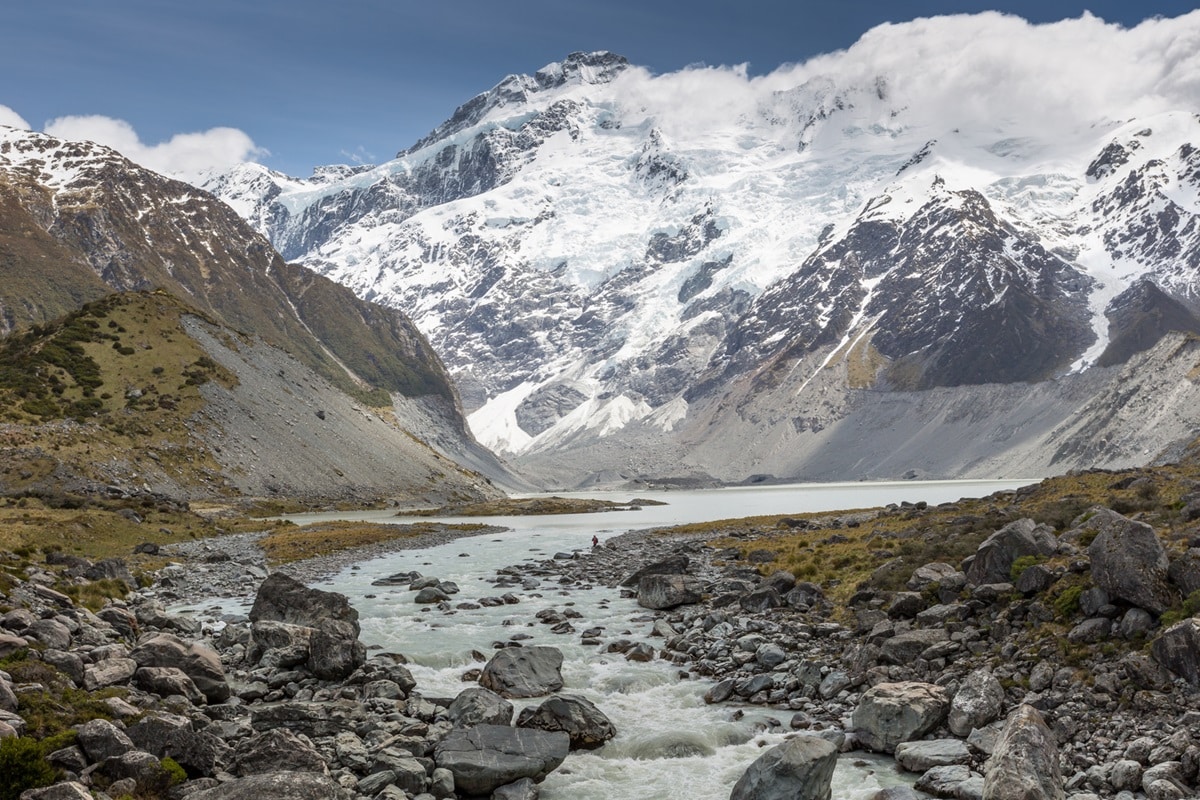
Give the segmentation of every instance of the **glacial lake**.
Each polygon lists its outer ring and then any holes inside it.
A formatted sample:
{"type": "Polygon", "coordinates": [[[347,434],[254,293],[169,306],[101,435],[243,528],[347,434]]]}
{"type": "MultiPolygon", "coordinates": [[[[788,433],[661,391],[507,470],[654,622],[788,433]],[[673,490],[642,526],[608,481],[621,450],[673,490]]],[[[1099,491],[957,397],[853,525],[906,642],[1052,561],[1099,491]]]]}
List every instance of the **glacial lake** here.
{"type": "MultiPolygon", "coordinates": [[[[746,516],[867,508],[908,501],[935,504],[1019,488],[1032,480],[958,481],[776,485],[688,491],[593,492],[556,494],[627,501],[635,496],[667,503],[638,510],[554,516],[435,518],[447,522],[482,522],[508,527],[506,532],[459,539],[439,547],[393,553],[349,568],[317,586],[344,593],[359,612],[363,639],[368,645],[406,654],[422,695],[451,698],[471,684],[462,681],[463,672],[480,666],[472,651],[490,655],[494,644],[520,632],[531,637],[523,643],[553,645],[564,652],[564,692],[582,694],[612,718],[619,734],[597,751],[575,753],[541,785],[542,800],[725,800],[747,766],[788,732],[792,711],[704,704],[703,695],[711,684],[705,680],[680,678],[680,667],[661,661],[640,664],[581,645],[579,634],[555,635],[533,617],[542,609],[571,607],[583,615],[572,623],[579,630],[604,626],[604,639],[626,638],[662,646],[651,635],[645,611],[614,589],[603,587],[566,592],[552,582],[533,589],[495,589],[491,582],[499,568],[550,559],[557,551],[588,550],[593,533],[603,540],[628,530],[746,516]],[[417,607],[408,588],[372,586],[370,582],[393,573],[415,571],[459,584],[451,605],[511,590],[521,598],[520,604],[447,612],[417,607]],[[783,724],[772,729],[763,725],[769,717],[783,724]]],[[[851,754],[841,757],[834,779],[833,798],[863,800],[882,787],[912,783],[913,777],[899,772],[890,759],[851,754]]],[[[287,518],[299,524],[337,519],[400,523],[416,521],[385,511],[293,515],[287,518]]],[[[518,709],[541,701],[514,701],[518,709]]]]}

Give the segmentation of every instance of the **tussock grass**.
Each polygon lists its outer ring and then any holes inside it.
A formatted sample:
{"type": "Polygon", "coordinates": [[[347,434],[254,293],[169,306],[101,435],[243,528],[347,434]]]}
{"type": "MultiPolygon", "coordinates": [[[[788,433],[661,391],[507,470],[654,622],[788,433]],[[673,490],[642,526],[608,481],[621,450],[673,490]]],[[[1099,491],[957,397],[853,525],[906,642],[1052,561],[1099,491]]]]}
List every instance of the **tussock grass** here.
{"type": "Polygon", "coordinates": [[[302,560],[364,546],[403,539],[413,539],[433,533],[448,530],[477,533],[489,530],[491,526],[480,524],[446,525],[437,523],[422,523],[399,525],[363,522],[342,522],[338,521],[298,527],[287,523],[269,534],[259,542],[269,561],[276,564],[302,560]]]}

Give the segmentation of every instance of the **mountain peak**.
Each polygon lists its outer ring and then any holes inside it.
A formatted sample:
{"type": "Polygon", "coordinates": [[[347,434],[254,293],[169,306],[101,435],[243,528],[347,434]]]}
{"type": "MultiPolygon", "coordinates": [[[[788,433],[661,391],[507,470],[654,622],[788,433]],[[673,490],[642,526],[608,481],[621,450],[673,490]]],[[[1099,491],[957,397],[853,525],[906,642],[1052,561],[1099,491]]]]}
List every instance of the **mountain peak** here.
{"type": "Polygon", "coordinates": [[[539,93],[571,85],[602,85],[610,82],[630,65],[625,57],[606,51],[594,51],[589,53],[573,52],[560,62],[553,62],[544,66],[532,75],[518,74],[509,75],[493,87],[458,107],[450,118],[412,146],[397,154],[398,158],[420,150],[481,122],[495,109],[523,104],[539,93]]]}

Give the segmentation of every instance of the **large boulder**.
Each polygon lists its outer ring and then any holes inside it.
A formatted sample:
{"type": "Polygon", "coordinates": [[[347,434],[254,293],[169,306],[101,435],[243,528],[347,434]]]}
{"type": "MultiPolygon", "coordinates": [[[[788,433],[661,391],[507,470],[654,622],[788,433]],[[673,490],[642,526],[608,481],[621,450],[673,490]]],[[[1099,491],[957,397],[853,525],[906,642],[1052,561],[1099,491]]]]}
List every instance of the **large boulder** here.
{"type": "Polygon", "coordinates": [[[1027,556],[1049,556],[1057,553],[1058,543],[1052,528],[1027,518],[1014,521],[996,531],[981,544],[965,569],[968,582],[974,586],[1009,582],[1012,565],[1019,558],[1027,556]]]}
{"type": "Polygon", "coordinates": [[[111,722],[103,719],[93,719],[76,727],[76,743],[91,762],[102,762],[109,758],[116,757],[137,749],[132,740],[111,722]]]}
{"type": "Polygon", "coordinates": [[[219,703],[229,698],[231,692],[218,654],[203,644],[187,642],[169,633],[158,633],[143,638],[129,655],[139,667],[168,667],[180,669],[186,674],[210,703],[219,703]]]}
{"type": "Polygon", "coordinates": [[[892,754],[900,743],[921,738],[939,725],[946,716],[950,703],[944,688],[936,685],[917,682],[880,683],[863,694],[852,716],[852,723],[862,744],[869,749],[892,754]]]}
{"type": "Polygon", "coordinates": [[[1062,800],[1064,793],[1056,743],[1052,733],[1037,710],[1028,705],[1020,705],[1009,715],[992,754],[986,763],[983,796],[984,800],[1062,800]]]}
{"type": "Polygon", "coordinates": [[[749,766],[735,785],[729,800],[829,800],[831,796],[831,783],[837,760],[838,750],[831,742],[814,736],[798,736],[768,750],[749,766]]]}
{"type": "Polygon", "coordinates": [[[626,578],[620,585],[624,587],[637,587],[643,577],[653,574],[668,574],[681,575],[686,573],[689,565],[689,559],[687,555],[680,553],[661,561],[650,564],[639,569],[626,578]]]}
{"type": "Polygon", "coordinates": [[[1174,601],[1174,593],[1168,582],[1169,564],[1165,550],[1151,526],[1127,518],[1109,509],[1098,507],[1082,527],[1097,532],[1088,549],[1093,581],[1114,599],[1119,599],[1158,615],[1170,608],[1174,601]]]}
{"type": "Polygon", "coordinates": [[[563,687],[561,669],[564,655],[557,648],[546,646],[528,647],[502,649],[495,654],[485,667],[479,679],[480,685],[506,698],[524,698],[545,696],[563,687]]]}
{"type": "Polygon", "coordinates": [[[533,728],[548,731],[564,731],[570,736],[570,749],[596,749],[614,737],[616,732],[611,720],[592,703],[583,697],[572,695],[556,695],[546,700],[536,708],[528,708],[521,712],[517,725],[524,728],[533,728]]]}
{"type": "Polygon", "coordinates": [[[307,737],[298,735],[285,728],[279,728],[252,736],[237,744],[231,772],[243,776],[283,771],[329,774],[324,760],[307,737]]]}
{"type": "Polygon", "coordinates": [[[353,628],[355,638],[359,635],[358,613],[343,594],[312,589],[284,573],[276,572],[267,577],[260,586],[249,615],[251,622],[263,620],[283,622],[318,629],[323,621],[336,620],[349,623],[353,628]]]}
{"type": "Polygon", "coordinates": [[[967,737],[973,729],[981,728],[1000,717],[1003,709],[1004,691],[998,680],[986,669],[978,669],[969,674],[955,694],[951,703],[948,719],[948,726],[956,736],[967,737]]]}
{"type": "Polygon", "coordinates": [[[659,610],[671,609],[681,605],[698,603],[702,598],[703,583],[698,579],[687,575],[671,574],[651,574],[641,578],[638,584],[637,601],[641,607],[659,610]]]}
{"type": "Polygon", "coordinates": [[[268,798],[286,798],[290,800],[342,800],[344,794],[340,786],[329,777],[311,772],[275,772],[245,777],[223,783],[215,787],[188,794],[189,800],[264,800],[268,798]]]}
{"type": "Polygon", "coordinates": [[[920,657],[923,652],[932,646],[949,640],[949,633],[945,630],[940,628],[911,630],[903,632],[885,640],[881,646],[880,660],[886,663],[901,665],[908,665],[920,657]]]}
{"type": "Polygon", "coordinates": [[[449,732],[435,748],[434,760],[438,767],[447,769],[453,774],[456,792],[468,795],[487,795],[497,788],[524,778],[540,781],[564,761],[569,751],[569,736],[563,732],[554,732],[489,725],[481,725],[470,729],[456,729],[449,732]]]}
{"type": "Polygon", "coordinates": [[[1200,686],[1200,619],[1190,617],[1171,626],[1161,633],[1151,645],[1151,652],[1155,661],[1175,675],[1183,678],[1193,686],[1200,686]]]}
{"type": "Polygon", "coordinates": [[[514,710],[513,705],[491,690],[480,687],[471,687],[461,692],[451,703],[447,709],[447,717],[454,728],[469,728],[481,724],[508,725],[512,722],[514,710]]]}
{"type": "Polygon", "coordinates": [[[340,680],[346,678],[366,661],[366,647],[358,638],[358,622],[351,623],[337,618],[320,621],[313,631],[310,642],[309,669],[317,678],[327,680],[340,680]]]}

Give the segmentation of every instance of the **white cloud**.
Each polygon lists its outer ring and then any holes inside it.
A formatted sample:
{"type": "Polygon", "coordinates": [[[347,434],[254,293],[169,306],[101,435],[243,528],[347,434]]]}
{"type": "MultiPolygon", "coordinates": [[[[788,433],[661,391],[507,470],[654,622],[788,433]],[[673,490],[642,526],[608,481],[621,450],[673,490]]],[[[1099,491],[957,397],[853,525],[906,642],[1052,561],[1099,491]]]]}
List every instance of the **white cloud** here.
{"type": "Polygon", "coordinates": [[[0,125],[23,129],[30,129],[31,126],[18,114],[10,108],[0,104],[0,125]]]}
{"type": "Polygon", "coordinates": [[[785,125],[819,100],[822,90],[851,91],[859,122],[945,132],[958,127],[976,129],[1021,128],[1031,135],[1068,136],[1092,126],[1170,110],[1200,108],[1200,10],[1179,17],[1150,19],[1128,29],[1090,15],[1041,25],[996,12],[926,18],[874,27],[849,48],[778,69],[766,75],[750,78],[743,67],[693,68],[654,77],[639,68],[622,74],[619,94],[626,111],[641,110],[669,134],[700,136],[734,118],[752,116],[763,110],[785,125]],[[879,79],[886,85],[886,99],[872,100],[879,79]]]}
{"type": "Polygon", "coordinates": [[[44,127],[44,133],[64,139],[92,141],[112,148],[136,163],[159,172],[188,180],[198,179],[206,171],[223,169],[268,153],[255,145],[252,139],[241,130],[225,127],[213,128],[203,132],[176,134],[167,141],[151,145],[142,142],[134,128],[126,121],[98,115],[85,116],[66,116],[51,120],[44,127]]]}

